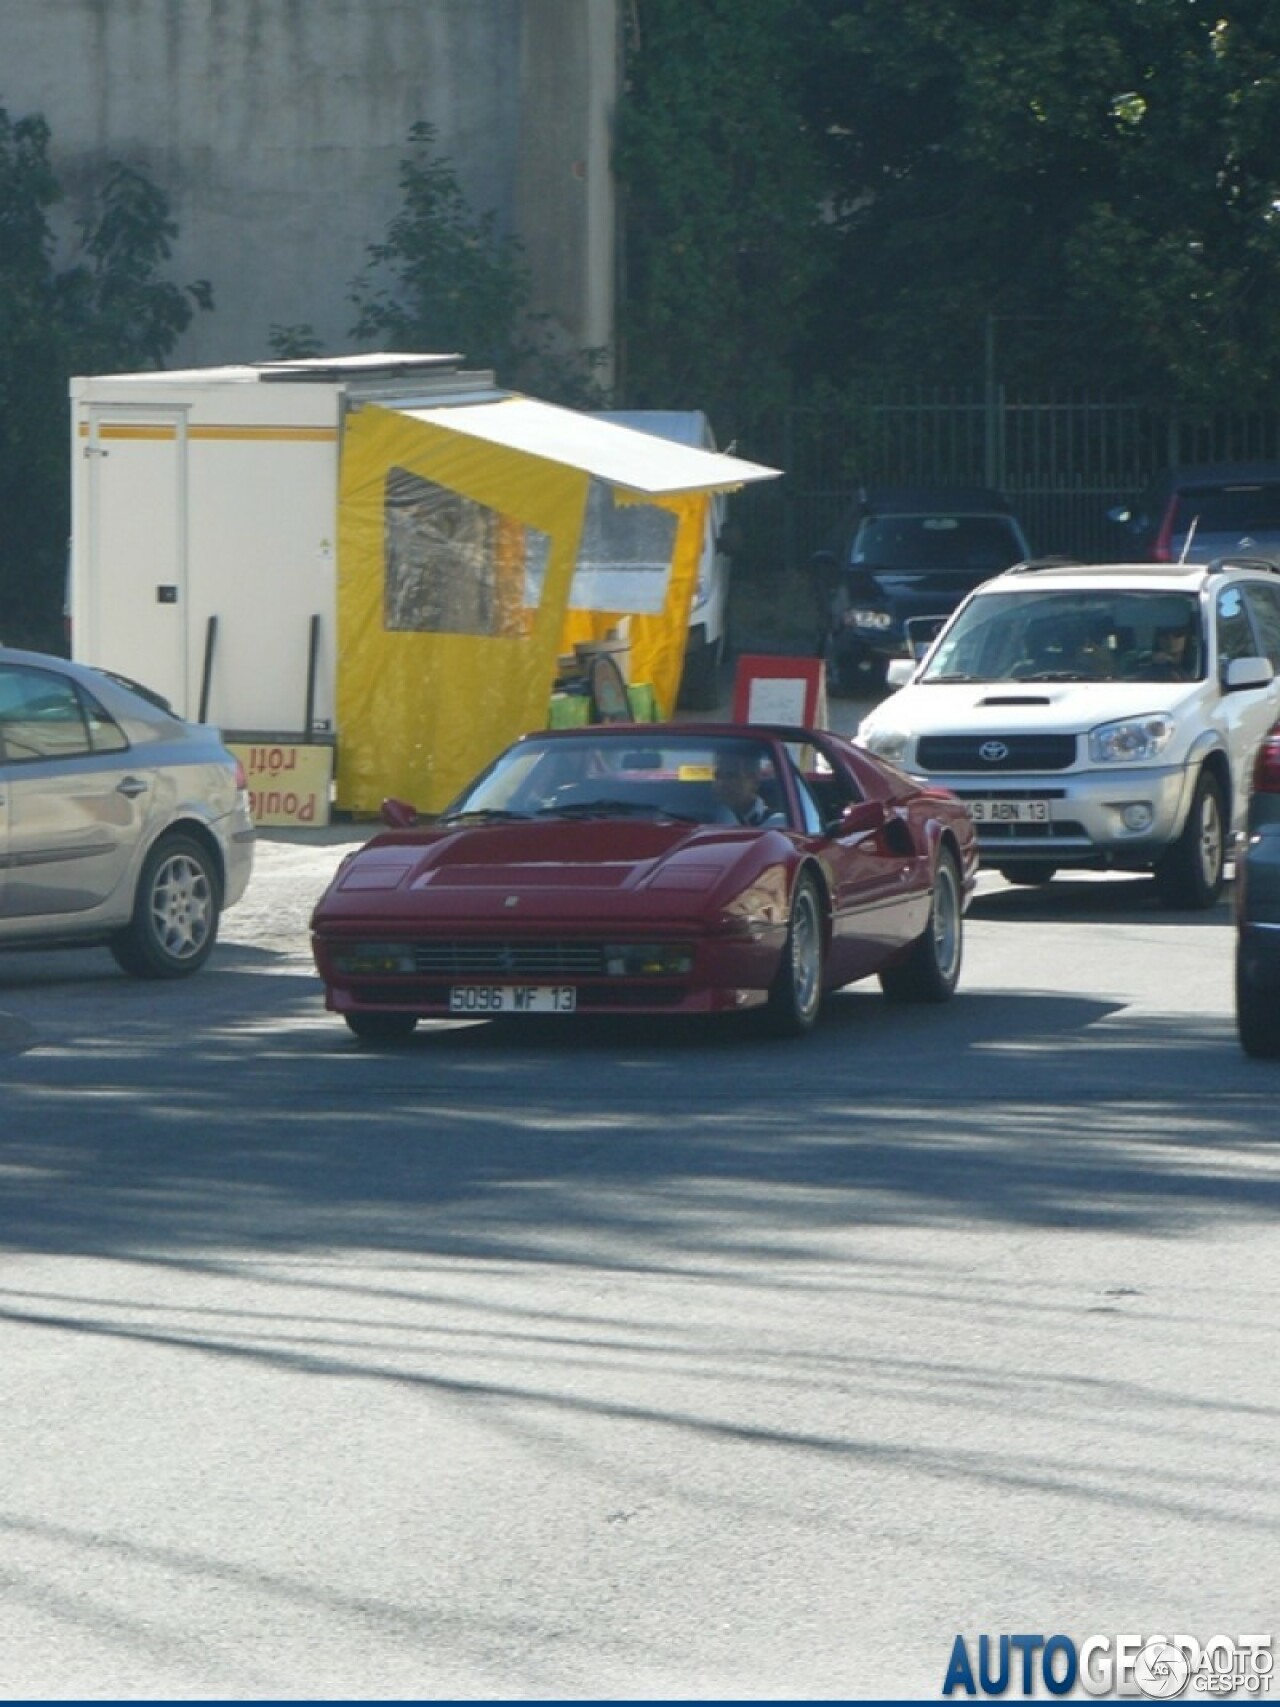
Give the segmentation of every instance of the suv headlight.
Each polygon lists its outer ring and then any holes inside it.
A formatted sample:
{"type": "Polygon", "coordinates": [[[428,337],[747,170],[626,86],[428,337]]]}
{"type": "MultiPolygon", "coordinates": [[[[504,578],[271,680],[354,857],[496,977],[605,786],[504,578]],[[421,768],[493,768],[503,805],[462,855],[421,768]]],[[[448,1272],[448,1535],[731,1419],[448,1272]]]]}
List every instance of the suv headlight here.
{"type": "Polygon", "coordinates": [[[1090,732],[1089,739],[1090,759],[1096,763],[1134,763],[1153,759],[1163,752],[1173,737],[1175,726],[1173,719],[1163,714],[1153,714],[1102,725],[1090,732]]]}
{"type": "Polygon", "coordinates": [[[846,624],[875,631],[886,631],[892,626],[893,618],[889,612],[867,607],[852,607],[846,614],[846,624]]]}
{"type": "Polygon", "coordinates": [[[891,728],[867,729],[860,729],[857,738],[864,747],[876,756],[895,764],[902,764],[909,738],[905,732],[891,728]]]}

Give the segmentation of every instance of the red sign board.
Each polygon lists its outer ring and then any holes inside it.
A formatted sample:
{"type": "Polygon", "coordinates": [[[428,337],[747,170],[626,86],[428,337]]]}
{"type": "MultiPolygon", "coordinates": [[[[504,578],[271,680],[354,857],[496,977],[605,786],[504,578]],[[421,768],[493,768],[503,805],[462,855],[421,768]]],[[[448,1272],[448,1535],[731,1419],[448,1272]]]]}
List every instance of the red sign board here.
{"type": "Polygon", "coordinates": [[[742,723],[778,723],[817,728],[826,728],[827,716],[824,661],[820,658],[743,655],[737,659],[733,708],[734,721],[742,723]]]}

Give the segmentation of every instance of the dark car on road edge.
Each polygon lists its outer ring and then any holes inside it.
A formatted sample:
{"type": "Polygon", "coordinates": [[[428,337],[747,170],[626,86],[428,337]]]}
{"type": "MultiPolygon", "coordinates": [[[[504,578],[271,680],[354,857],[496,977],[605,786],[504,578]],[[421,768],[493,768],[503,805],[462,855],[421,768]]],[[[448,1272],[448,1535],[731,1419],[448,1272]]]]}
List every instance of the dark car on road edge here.
{"type": "Polygon", "coordinates": [[[1255,762],[1244,844],[1236,862],[1235,904],[1237,927],[1236,973],[1235,977],[1237,1022],[1241,1045],[1248,1055],[1260,1058],[1280,1058],[1280,727],[1278,723],[1259,747],[1255,762]]]}

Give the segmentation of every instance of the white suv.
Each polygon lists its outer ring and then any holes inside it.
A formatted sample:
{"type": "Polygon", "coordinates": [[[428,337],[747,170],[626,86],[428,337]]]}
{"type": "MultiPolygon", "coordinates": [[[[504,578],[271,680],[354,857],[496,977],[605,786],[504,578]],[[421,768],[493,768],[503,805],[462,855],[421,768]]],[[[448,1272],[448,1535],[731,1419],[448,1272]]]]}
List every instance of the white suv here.
{"type": "Polygon", "coordinates": [[[1243,826],[1253,754],[1280,711],[1280,573],[1264,560],[1232,559],[1206,564],[1088,566],[1053,560],[1019,566],[981,585],[955,612],[922,661],[891,667],[890,679],[906,682],[862,721],[857,737],[873,752],[963,797],[976,823],[983,860],[1013,882],[1042,883],[1063,867],[1153,870],[1166,906],[1208,908],[1220,894],[1230,834],[1243,826]]]}

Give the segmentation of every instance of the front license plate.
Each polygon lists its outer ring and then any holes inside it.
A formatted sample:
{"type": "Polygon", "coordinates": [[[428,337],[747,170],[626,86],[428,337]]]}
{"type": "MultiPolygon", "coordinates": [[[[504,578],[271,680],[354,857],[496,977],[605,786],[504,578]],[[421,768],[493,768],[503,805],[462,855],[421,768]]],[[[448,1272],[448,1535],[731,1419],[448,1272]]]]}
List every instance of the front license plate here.
{"type": "Polygon", "coordinates": [[[1051,821],[1050,802],[1043,800],[1016,800],[990,799],[986,800],[970,800],[965,803],[971,818],[976,824],[993,823],[1045,823],[1051,821]]]}
{"type": "Polygon", "coordinates": [[[453,986],[450,991],[449,1007],[452,1013],[471,1014],[519,1013],[570,1013],[576,1010],[576,988],[569,986],[473,986],[453,986]]]}

